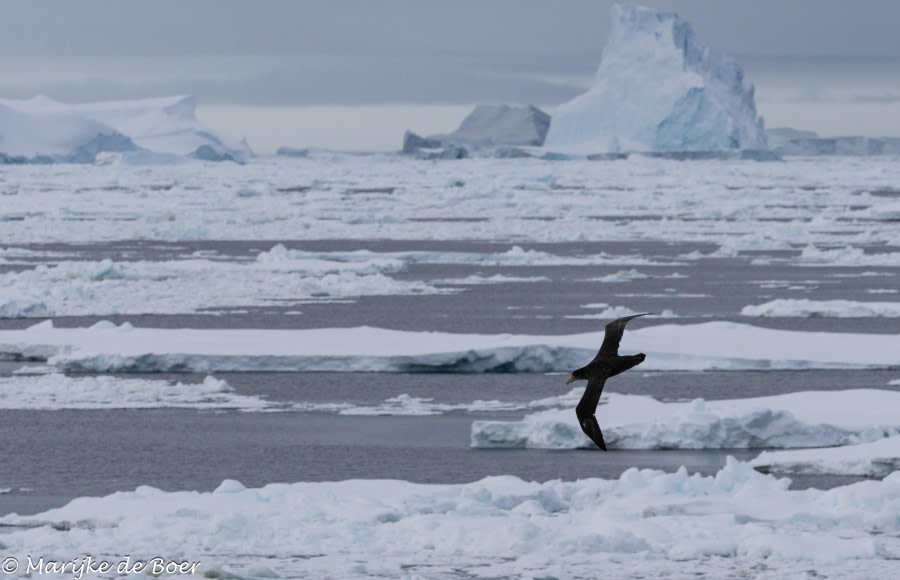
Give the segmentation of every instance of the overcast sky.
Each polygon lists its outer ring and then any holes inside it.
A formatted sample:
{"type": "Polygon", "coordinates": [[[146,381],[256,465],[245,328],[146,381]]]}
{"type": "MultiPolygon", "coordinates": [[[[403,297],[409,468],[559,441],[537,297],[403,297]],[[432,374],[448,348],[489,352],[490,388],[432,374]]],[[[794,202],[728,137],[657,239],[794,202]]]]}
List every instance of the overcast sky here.
{"type": "MultiPolygon", "coordinates": [[[[26,98],[42,93],[61,101],[77,102],[185,94],[196,95],[200,120],[238,136],[245,135],[256,152],[271,153],[279,145],[331,147],[345,149],[397,149],[407,127],[421,133],[452,130],[471,107],[480,103],[536,104],[548,110],[586,90],[598,65],[609,26],[610,1],[595,0],[396,0],[244,1],[222,0],[86,1],[0,0],[0,98],[26,98]]],[[[705,44],[737,58],[756,87],[757,107],[769,127],[788,125],[824,134],[900,134],[900,0],[645,0],[642,5],[681,13],[705,44]]]]}

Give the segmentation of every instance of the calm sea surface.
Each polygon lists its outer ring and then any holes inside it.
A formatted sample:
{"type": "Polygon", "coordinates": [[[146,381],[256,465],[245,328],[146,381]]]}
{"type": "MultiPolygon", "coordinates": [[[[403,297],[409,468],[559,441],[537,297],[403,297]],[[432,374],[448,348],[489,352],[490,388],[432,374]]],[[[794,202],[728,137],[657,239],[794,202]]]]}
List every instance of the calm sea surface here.
{"type": "MultiPolygon", "coordinates": [[[[274,412],[260,413],[160,409],[154,410],[0,411],[0,513],[35,513],[84,495],[102,495],[147,484],[166,490],[211,490],[228,477],[253,487],[273,482],[337,480],[351,478],[396,478],[419,482],[467,482],[489,475],[510,474],[534,480],[616,477],[630,467],[673,470],[680,466],[706,474],[717,472],[729,454],[741,459],[753,458],[759,450],[673,451],[592,451],[478,450],[469,447],[470,427],[475,418],[518,419],[526,412],[454,412],[432,416],[343,416],[325,412],[274,412]]],[[[103,318],[142,326],[212,328],[295,328],[373,326],[401,329],[477,333],[565,334],[597,330],[599,343],[604,321],[566,318],[587,312],[582,305],[603,302],[642,311],[674,310],[680,319],[635,321],[634,325],[730,320],[774,328],[836,332],[900,333],[900,318],[749,318],[738,315],[742,307],[779,298],[875,300],[868,289],[897,284],[900,268],[803,268],[785,262],[792,252],[769,253],[749,267],[752,256],[694,261],[681,258],[693,251],[710,252],[717,246],[628,242],[616,244],[522,244],[524,248],[571,256],[601,253],[650,257],[660,265],[575,267],[571,266],[488,267],[480,265],[413,264],[396,278],[431,281],[472,275],[543,276],[545,281],[461,286],[455,294],[369,297],[347,302],[325,303],[289,307],[249,308],[233,313],[55,318],[56,326],[85,326],[103,318]],[[585,281],[633,268],[653,277],[618,284],[585,281]],[[866,270],[893,274],[889,277],[858,276],[866,270]]],[[[240,393],[293,402],[375,404],[403,393],[449,403],[465,403],[480,399],[524,402],[567,393],[563,375],[511,374],[216,373],[240,393]]],[[[649,373],[636,369],[607,383],[608,392],[651,395],[666,400],[739,398],[814,389],[887,388],[897,371],[780,371],[649,373]]],[[[248,259],[276,242],[222,243],[130,243],[29,248],[80,252],[80,259],[157,260],[182,258],[198,250],[216,250],[223,259],[248,259]]],[[[285,243],[290,249],[325,250],[504,252],[512,245],[460,242],[322,242],[285,243]]],[[[793,476],[794,487],[832,487],[860,478],[793,476]]],[[[0,328],[23,328],[38,320],[0,319],[0,328]]],[[[202,381],[204,375],[154,375],[150,378],[202,381]]],[[[20,365],[0,362],[0,376],[8,375],[20,365]]]]}

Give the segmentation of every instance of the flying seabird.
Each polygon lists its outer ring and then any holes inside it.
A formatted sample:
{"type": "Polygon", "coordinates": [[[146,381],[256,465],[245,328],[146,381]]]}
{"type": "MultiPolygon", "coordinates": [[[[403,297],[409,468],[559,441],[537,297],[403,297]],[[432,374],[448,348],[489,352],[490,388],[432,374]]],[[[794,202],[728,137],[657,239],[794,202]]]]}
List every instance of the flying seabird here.
{"type": "Polygon", "coordinates": [[[604,339],[598,353],[589,364],[572,372],[566,383],[567,385],[576,380],[588,380],[587,388],[575,409],[582,430],[601,450],[607,450],[601,430],[594,415],[606,380],[643,362],[647,356],[643,353],[627,356],[619,356],[618,349],[626,325],[631,319],[649,314],[643,313],[619,318],[606,325],[604,339]]]}

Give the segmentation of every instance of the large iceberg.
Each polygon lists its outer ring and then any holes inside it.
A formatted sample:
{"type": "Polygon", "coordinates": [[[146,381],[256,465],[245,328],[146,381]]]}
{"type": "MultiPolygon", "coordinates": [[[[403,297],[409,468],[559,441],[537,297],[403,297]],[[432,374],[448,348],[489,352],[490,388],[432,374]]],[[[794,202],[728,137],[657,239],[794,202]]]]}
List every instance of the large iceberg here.
{"type": "Polygon", "coordinates": [[[201,124],[195,117],[196,102],[193,96],[180,96],[129,101],[120,101],[74,104],[65,104],[41,95],[27,100],[0,99],[0,162],[93,162],[100,152],[137,152],[190,157],[212,161],[246,162],[252,154],[246,143],[217,133],[201,124]]]}
{"type": "Polygon", "coordinates": [[[656,11],[632,5],[615,5],[612,10],[612,26],[592,88],[554,111],[545,147],[575,148],[593,153],[639,151],[708,151],[730,149],[766,149],[766,138],[762,118],[757,116],[754,100],[754,88],[744,77],[742,69],[734,59],[710,49],[696,38],[690,25],[676,14],[656,11]]]}
{"type": "Polygon", "coordinates": [[[533,106],[519,107],[504,105],[479,105],[463,120],[459,128],[451,133],[422,137],[408,130],[404,137],[403,153],[444,158],[454,158],[465,157],[470,149],[490,149],[499,147],[540,146],[544,143],[550,123],[550,115],[533,106]]]}
{"type": "Polygon", "coordinates": [[[35,114],[8,106],[5,101],[0,101],[0,164],[20,163],[93,162],[97,152],[104,151],[128,151],[137,149],[133,141],[105,123],[77,115],[63,114],[35,114]]]}

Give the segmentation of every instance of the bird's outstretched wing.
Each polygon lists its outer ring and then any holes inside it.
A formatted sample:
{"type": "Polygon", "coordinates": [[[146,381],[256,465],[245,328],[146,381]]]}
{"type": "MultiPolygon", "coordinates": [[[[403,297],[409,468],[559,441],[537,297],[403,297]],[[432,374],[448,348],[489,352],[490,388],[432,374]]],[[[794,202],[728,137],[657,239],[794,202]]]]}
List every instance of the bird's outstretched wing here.
{"type": "Polygon", "coordinates": [[[576,414],[582,430],[599,448],[605,451],[607,450],[603,436],[595,416],[595,412],[607,377],[605,375],[589,380],[587,387],[580,401],[576,407],[576,414]]]}
{"type": "Polygon", "coordinates": [[[604,339],[595,360],[602,357],[614,356],[618,356],[618,348],[626,325],[631,319],[649,314],[651,313],[641,313],[620,318],[611,322],[606,325],[604,339]]]}

